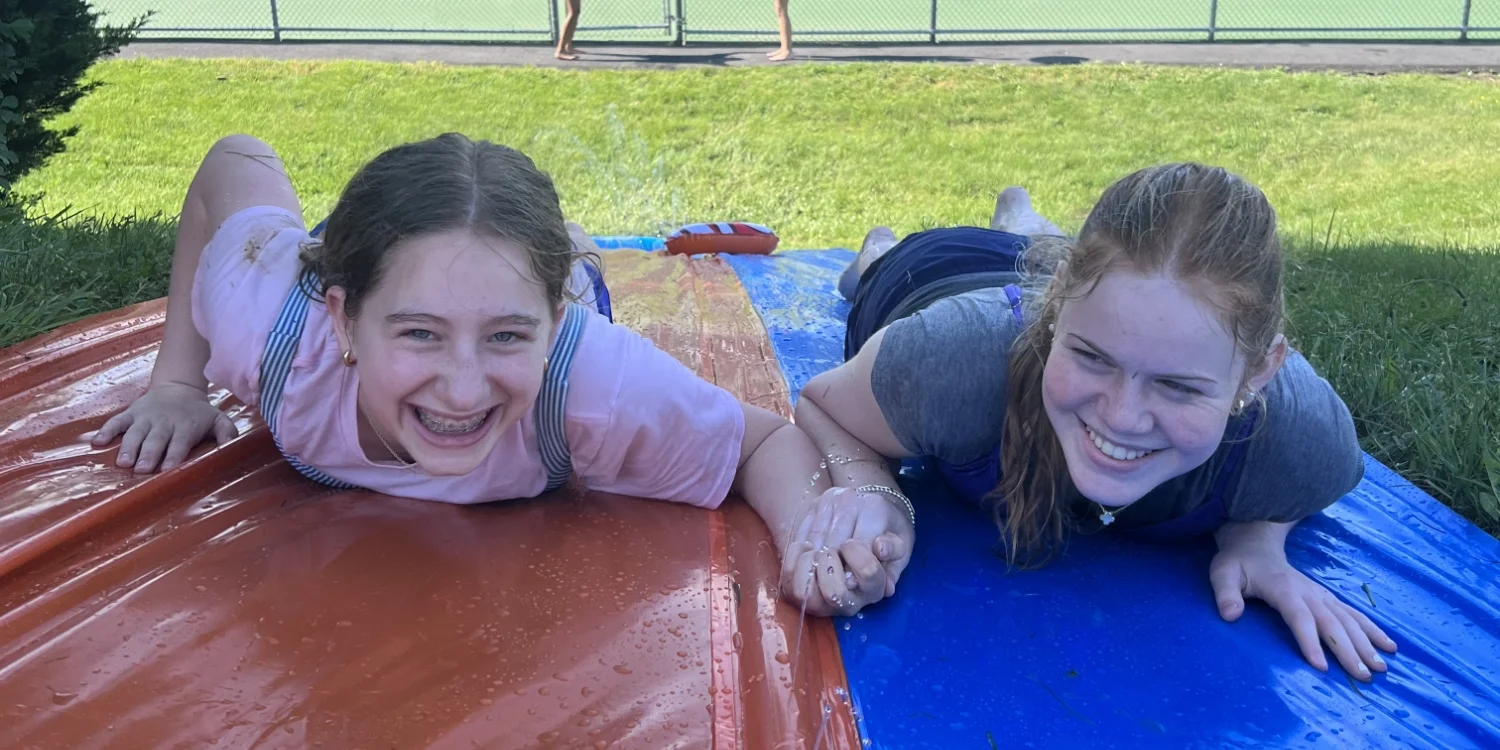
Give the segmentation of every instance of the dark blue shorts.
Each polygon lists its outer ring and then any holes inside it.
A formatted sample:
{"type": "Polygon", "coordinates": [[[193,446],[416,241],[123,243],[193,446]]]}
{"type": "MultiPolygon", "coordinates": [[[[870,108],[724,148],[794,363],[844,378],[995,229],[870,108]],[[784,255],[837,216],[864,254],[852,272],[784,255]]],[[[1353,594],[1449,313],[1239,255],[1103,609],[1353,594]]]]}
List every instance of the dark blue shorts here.
{"type": "Polygon", "coordinates": [[[976,227],[956,227],[928,230],[909,235],[869,267],[861,278],[848,316],[844,352],[846,360],[853,357],[868,339],[890,322],[918,311],[941,298],[981,288],[1002,287],[1019,279],[1017,269],[1020,255],[1030,243],[1030,237],[976,227]]]}

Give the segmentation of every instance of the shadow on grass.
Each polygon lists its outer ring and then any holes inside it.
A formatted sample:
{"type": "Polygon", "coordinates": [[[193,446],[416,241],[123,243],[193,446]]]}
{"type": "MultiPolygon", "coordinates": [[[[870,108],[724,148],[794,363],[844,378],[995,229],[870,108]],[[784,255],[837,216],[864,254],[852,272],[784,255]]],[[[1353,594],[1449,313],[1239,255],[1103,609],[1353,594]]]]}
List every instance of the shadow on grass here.
{"type": "MultiPolygon", "coordinates": [[[[688,65],[723,67],[747,63],[772,64],[754,56],[764,56],[764,51],[755,47],[695,52],[674,52],[613,51],[606,45],[597,45],[589,50],[587,62],[607,61],[613,65],[628,65],[644,67],[674,67],[688,65]]],[[[821,54],[815,48],[812,52],[803,47],[796,54],[794,59],[803,62],[881,63],[889,62],[957,64],[979,62],[978,58],[969,55],[920,52],[909,53],[874,51],[859,53],[846,50],[837,55],[821,54]]]]}
{"type": "Polygon", "coordinates": [[[1490,533],[1500,533],[1500,434],[1493,427],[1500,422],[1500,249],[1436,249],[1374,244],[1291,251],[1288,266],[1288,299],[1291,332],[1298,346],[1350,406],[1364,449],[1490,533]]]}

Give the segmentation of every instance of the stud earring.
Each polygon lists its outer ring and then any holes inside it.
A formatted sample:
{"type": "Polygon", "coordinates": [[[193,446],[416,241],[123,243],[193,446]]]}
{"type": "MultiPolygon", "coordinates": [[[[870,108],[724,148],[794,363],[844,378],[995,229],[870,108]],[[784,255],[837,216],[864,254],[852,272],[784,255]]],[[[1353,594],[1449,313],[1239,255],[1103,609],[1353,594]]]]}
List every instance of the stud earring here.
{"type": "Polygon", "coordinates": [[[1255,397],[1254,392],[1248,392],[1238,398],[1231,412],[1232,415],[1238,415],[1244,412],[1248,405],[1255,397]]]}

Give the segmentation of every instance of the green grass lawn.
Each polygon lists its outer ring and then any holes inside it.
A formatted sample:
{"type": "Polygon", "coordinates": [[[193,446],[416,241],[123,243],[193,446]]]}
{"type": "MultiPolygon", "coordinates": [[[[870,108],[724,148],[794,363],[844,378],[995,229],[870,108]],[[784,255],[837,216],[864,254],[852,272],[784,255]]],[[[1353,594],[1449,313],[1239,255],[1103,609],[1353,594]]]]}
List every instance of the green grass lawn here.
{"type": "Polygon", "coordinates": [[[308,221],[322,218],[357,165],[393,144],[454,129],[521,148],[556,178],[568,215],[596,233],[655,233],[688,220],[749,220],[775,227],[788,247],[853,246],[876,223],[903,233],[930,226],[986,222],[997,190],[1014,183],[1031,188],[1039,209],[1071,231],[1107,183],[1145,164],[1188,158],[1223,165],[1261,185],[1277,208],[1291,250],[1289,281],[1294,337],[1350,404],[1366,449],[1489,530],[1500,531],[1500,305],[1500,151],[1500,88],[1492,79],[1404,75],[1379,77],[1129,66],[1046,68],[857,65],[643,71],[574,71],[337,63],[136,60],[101,64],[94,74],[106,83],[57,125],[80,127],[67,152],[18,184],[18,193],[46,196],[32,214],[76,212],[74,218],[28,225],[7,220],[0,235],[0,346],[93,311],[164,294],[171,223],[198,160],[217,136],[253,132],[279,148],[305,200],[308,221]]]}
{"type": "MultiPolygon", "coordinates": [[[[410,2],[365,2],[361,0],[277,0],[280,26],[291,28],[420,29],[432,31],[503,30],[523,33],[500,38],[544,40],[549,29],[548,0],[414,0],[410,2]]],[[[946,31],[1097,29],[1205,29],[1210,21],[1210,0],[938,0],[937,27],[946,31]]],[[[1217,24],[1226,28],[1456,28],[1462,20],[1463,0],[1218,0],[1217,24]]],[[[803,32],[878,32],[873,34],[844,33],[819,39],[925,41],[932,22],[932,0],[797,0],[790,5],[795,30],[803,32]],[[891,36],[890,31],[913,31],[913,35],[891,36]]],[[[246,0],[96,0],[96,6],[116,17],[135,17],[150,9],[156,12],[153,27],[271,28],[271,3],[246,0]]],[[[770,34],[775,29],[771,0],[681,0],[688,38],[698,43],[748,37],[694,36],[694,32],[753,31],[770,34]]],[[[663,26],[674,3],[660,0],[588,0],[582,14],[583,27],[663,26]]],[[[1475,0],[1471,5],[1471,26],[1500,26],[1500,0],[1475,0]]],[[[663,31],[615,30],[582,33],[581,39],[659,40],[671,38],[663,31]]],[[[1303,33],[1299,36],[1453,38],[1457,34],[1423,32],[1363,33],[1303,33]]],[[[1202,33],[1178,32],[1163,34],[1124,34],[1124,38],[1202,39],[1202,33]]],[[[1290,36],[1279,32],[1225,32],[1225,38],[1290,36]]],[[[952,34],[947,41],[1005,38],[995,34],[952,34]]],[[[396,33],[370,31],[363,37],[420,38],[396,33]]],[[[1010,34],[1016,39],[1050,39],[1058,34],[1010,34]]],[[[310,38],[311,32],[288,32],[287,38],[310,38]]],[[[265,32],[230,34],[268,38],[265,32]]]]}

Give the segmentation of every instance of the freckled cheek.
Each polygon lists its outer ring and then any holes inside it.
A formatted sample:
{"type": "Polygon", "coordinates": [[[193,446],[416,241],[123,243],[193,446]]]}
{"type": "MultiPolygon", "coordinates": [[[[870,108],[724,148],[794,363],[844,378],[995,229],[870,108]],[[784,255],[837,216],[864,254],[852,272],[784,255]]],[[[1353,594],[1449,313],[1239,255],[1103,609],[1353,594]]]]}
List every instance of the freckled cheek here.
{"type": "Polygon", "coordinates": [[[360,379],[364,387],[388,396],[398,398],[420,388],[430,380],[442,363],[439,357],[424,357],[405,351],[386,349],[368,358],[361,357],[360,379]]]}
{"type": "Polygon", "coordinates": [[[1073,367],[1065,362],[1050,362],[1044,371],[1042,383],[1044,400],[1048,408],[1062,410],[1075,410],[1090,398],[1090,389],[1087,379],[1073,367]]]}
{"type": "Polygon", "coordinates": [[[1162,422],[1171,444],[1185,453],[1206,458],[1216,450],[1221,440],[1226,421],[1214,414],[1206,414],[1198,410],[1183,409],[1167,415],[1162,422]]]}
{"type": "Polygon", "coordinates": [[[493,387],[507,395],[508,400],[529,402],[534,400],[539,392],[543,381],[543,374],[540,363],[527,363],[512,361],[500,362],[486,368],[486,376],[493,387]]]}

